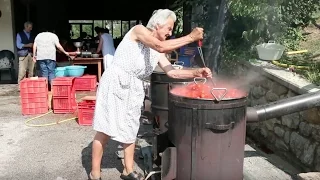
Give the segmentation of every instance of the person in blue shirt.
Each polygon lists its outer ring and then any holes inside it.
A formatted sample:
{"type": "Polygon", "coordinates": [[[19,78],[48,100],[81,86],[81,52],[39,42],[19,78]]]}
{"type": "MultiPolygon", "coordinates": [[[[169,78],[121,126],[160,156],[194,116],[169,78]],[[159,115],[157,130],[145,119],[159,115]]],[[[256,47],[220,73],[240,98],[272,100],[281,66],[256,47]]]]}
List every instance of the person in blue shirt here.
{"type": "Polygon", "coordinates": [[[32,54],[32,50],[34,39],[34,37],[32,33],[31,33],[33,25],[30,21],[24,23],[24,30],[18,33],[17,32],[16,41],[17,52],[19,59],[19,66],[18,79],[18,83],[19,85],[20,81],[26,77],[26,73],[28,70],[28,77],[33,77],[34,75],[34,67],[35,63],[33,61],[32,54]]]}

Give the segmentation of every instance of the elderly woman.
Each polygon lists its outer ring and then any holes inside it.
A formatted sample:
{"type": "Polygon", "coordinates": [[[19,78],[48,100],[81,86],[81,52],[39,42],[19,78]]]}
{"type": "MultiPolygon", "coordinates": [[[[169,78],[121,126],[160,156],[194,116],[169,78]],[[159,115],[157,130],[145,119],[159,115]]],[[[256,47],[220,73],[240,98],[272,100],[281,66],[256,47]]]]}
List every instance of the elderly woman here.
{"type": "Polygon", "coordinates": [[[203,39],[203,28],[195,28],[189,35],[176,39],[166,40],[167,37],[171,36],[176,18],[175,13],[167,9],[161,9],[154,12],[146,27],[142,25],[137,25],[128,31],[119,45],[115,53],[113,62],[110,66],[104,73],[99,84],[97,95],[97,100],[95,110],[93,127],[97,132],[94,138],[92,148],[92,170],[90,174],[90,179],[100,179],[100,166],[104,148],[109,139],[117,141],[123,144],[124,152],[124,170],[120,177],[122,179],[133,180],[144,179],[134,171],[133,172],[135,143],[140,124],[139,120],[144,99],[143,79],[149,76],[158,64],[169,77],[183,79],[183,78],[204,77],[212,77],[211,71],[207,68],[203,68],[188,70],[178,70],[174,69],[164,53],[181,47],[188,44],[203,39]]]}

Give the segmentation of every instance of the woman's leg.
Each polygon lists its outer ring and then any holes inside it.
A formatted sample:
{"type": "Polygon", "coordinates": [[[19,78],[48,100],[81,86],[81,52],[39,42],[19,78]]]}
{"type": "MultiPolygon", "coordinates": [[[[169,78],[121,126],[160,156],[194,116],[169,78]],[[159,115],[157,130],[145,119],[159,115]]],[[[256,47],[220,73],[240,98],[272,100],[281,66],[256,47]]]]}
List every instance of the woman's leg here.
{"type": "Polygon", "coordinates": [[[94,138],[92,146],[92,168],[91,172],[92,178],[99,178],[101,175],[101,162],[104,148],[107,143],[110,137],[105,134],[100,132],[97,132],[94,138]]]}
{"type": "Polygon", "coordinates": [[[129,174],[133,172],[134,162],[134,157],[135,143],[131,143],[133,144],[123,144],[124,154],[124,170],[123,174],[125,175],[129,174]]]}

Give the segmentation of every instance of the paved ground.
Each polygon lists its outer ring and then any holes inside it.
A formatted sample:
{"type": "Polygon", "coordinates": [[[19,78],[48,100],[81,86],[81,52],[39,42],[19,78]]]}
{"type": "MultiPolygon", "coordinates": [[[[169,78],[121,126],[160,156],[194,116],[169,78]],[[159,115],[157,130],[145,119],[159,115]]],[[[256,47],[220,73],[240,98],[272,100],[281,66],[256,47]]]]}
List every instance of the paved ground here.
{"type": "MultiPolygon", "coordinates": [[[[11,179],[20,180],[36,180],[40,179],[47,180],[65,179],[72,180],[82,180],[87,179],[87,175],[90,170],[91,156],[91,144],[94,133],[91,127],[80,126],[74,121],[70,121],[57,125],[45,127],[28,127],[23,123],[29,118],[21,116],[21,111],[19,103],[19,95],[16,91],[12,91],[17,87],[14,85],[0,85],[0,180],[7,180],[11,179]]],[[[293,179],[290,174],[295,174],[299,172],[289,164],[274,155],[267,155],[258,150],[256,150],[247,145],[245,154],[246,154],[244,169],[244,178],[247,180],[288,180],[293,179]]],[[[108,146],[103,157],[102,174],[103,180],[118,180],[122,169],[122,164],[115,154],[120,148],[118,143],[111,141],[108,146]]],[[[51,114],[34,121],[34,123],[46,123],[69,118],[74,115],[55,115],[51,114]]],[[[141,172],[143,168],[143,160],[139,159],[139,151],[136,151],[136,157],[135,159],[137,171],[141,172]]]]}

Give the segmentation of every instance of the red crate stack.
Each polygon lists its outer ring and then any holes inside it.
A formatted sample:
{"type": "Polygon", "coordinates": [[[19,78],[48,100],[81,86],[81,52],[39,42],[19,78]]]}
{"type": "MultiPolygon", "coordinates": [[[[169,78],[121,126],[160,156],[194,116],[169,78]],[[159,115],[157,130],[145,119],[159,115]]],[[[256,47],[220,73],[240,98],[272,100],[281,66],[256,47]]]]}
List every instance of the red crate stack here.
{"type": "Polygon", "coordinates": [[[78,121],[79,125],[86,126],[91,126],[94,114],[95,104],[95,100],[93,99],[86,99],[85,100],[86,96],[82,101],[78,103],[78,121]]]}
{"type": "Polygon", "coordinates": [[[74,113],[76,109],[77,106],[76,101],[76,97],[74,83],[75,78],[73,77],[59,77],[52,80],[52,88],[53,108],[53,112],[56,113],[60,114],[65,113],[74,113]]]}
{"type": "Polygon", "coordinates": [[[76,77],[75,80],[74,85],[75,83],[75,90],[78,91],[95,91],[97,86],[97,77],[94,75],[85,75],[81,77],[76,77]]]}
{"type": "Polygon", "coordinates": [[[20,94],[22,110],[22,114],[24,115],[28,115],[43,114],[48,112],[49,111],[48,100],[48,86],[47,79],[45,78],[24,78],[20,83],[20,94]]]}

